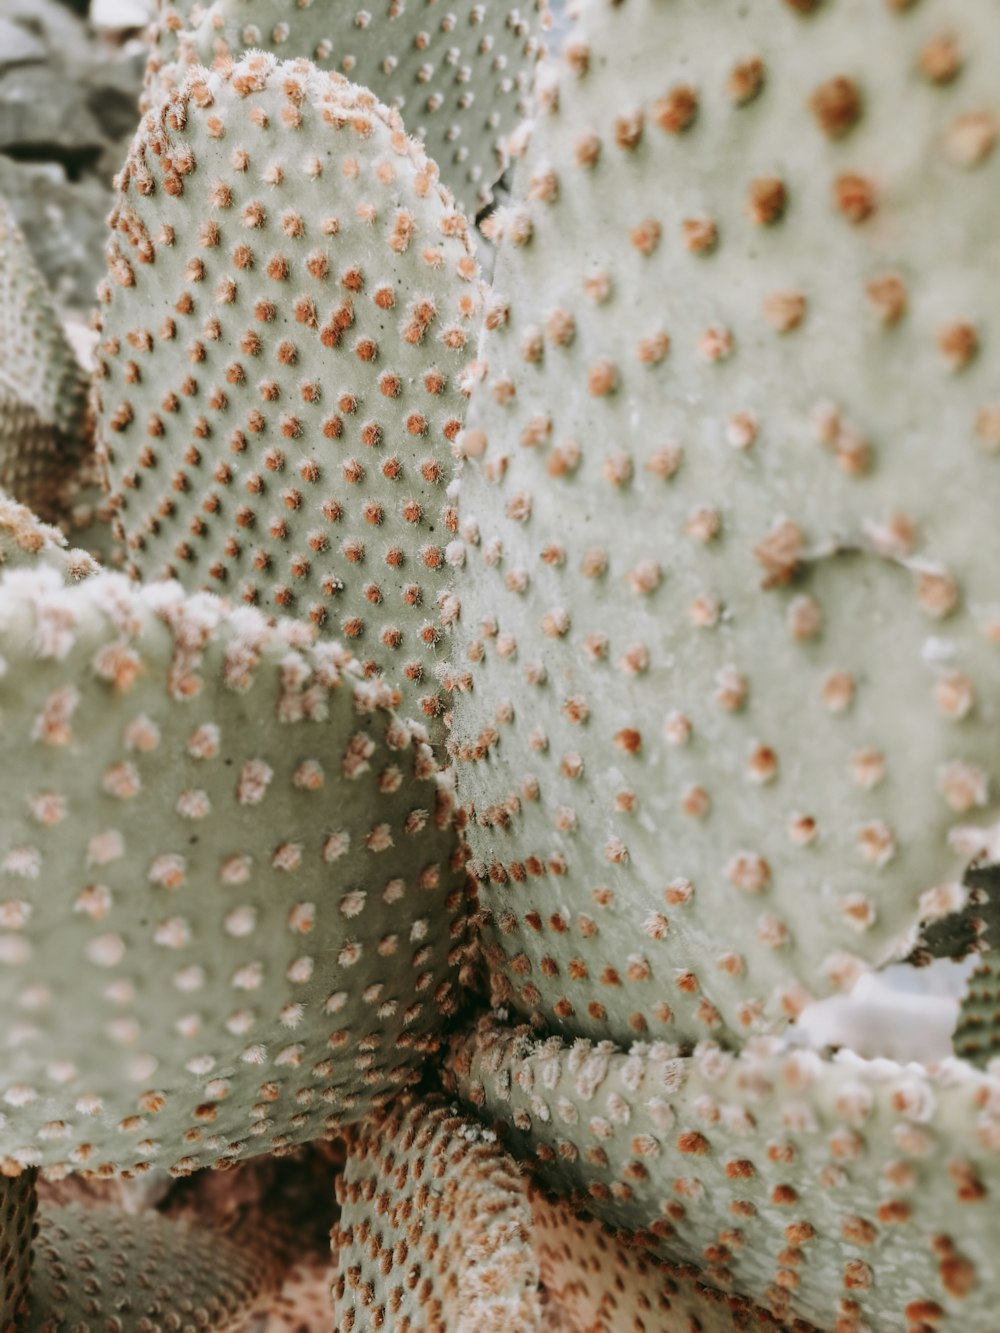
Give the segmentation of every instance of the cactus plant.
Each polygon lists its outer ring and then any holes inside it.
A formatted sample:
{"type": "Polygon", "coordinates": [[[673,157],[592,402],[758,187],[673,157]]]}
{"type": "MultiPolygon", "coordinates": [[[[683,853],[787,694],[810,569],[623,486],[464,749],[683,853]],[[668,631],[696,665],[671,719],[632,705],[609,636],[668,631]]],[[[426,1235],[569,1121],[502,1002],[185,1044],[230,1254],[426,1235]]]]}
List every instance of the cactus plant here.
{"type": "Polygon", "coordinates": [[[378,13],[343,5],[280,0],[216,0],[182,7],[164,4],[156,28],[157,57],[151,83],[161,91],[182,80],[186,71],[199,62],[206,66],[240,57],[248,49],[265,49],[284,59],[306,56],[320,69],[345,75],[403,114],[410,134],[422,142],[439,167],[443,181],[471,215],[491,202],[493,188],[508,161],[507,141],[526,112],[533,70],[543,48],[539,35],[549,22],[545,0],[528,0],[524,6],[512,6],[505,0],[462,0],[441,12],[431,3],[408,4],[399,0],[379,6],[378,13]]]}
{"type": "Polygon", "coordinates": [[[0,1180],[0,1292],[0,1327],[7,1333],[21,1326],[28,1307],[32,1249],[37,1202],[33,1173],[26,1171],[15,1175],[5,1174],[0,1180]]]}
{"type": "Polygon", "coordinates": [[[185,1220],[171,1221],[152,1211],[135,1217],[108,1205],[89,1207],[77,1203],[42,1211],[32,1279],[31,1313],[26,1327],[33,1333],[58,1333],[62,1330],[109,1328],[207,1328],[236,1331],[246,1316],[267,1302],[278,1288],[286,1266],[286,1240],[276,1236],[272,1228],[258,1226],[252,1235],[244,1231],[238,1241],[185,1220]]]}
{"type": "Polygon", "coordinates": [[[351,1135],[347,1165],[337,1187],[343,1215],[333,1243],[339,1251],[340,1273],[334,1288],[336,1328],[348,1331],[366,1314],[371,1327],[392,1327],[402,1333],[475,1333],[534,1327],[539,1317],[537,1264],[530,1244],[531,1222],[524,1186],[515,1166],[488,1132],[446,1106],[408,1097],[380,1121],[365,1123],[351,1135]]]}
{"type": "Polygon", "coordinates": [[[88,450],[86,426],[86,380],[70,348],[41,275],[6,203],[0,198],[0,486],[33,509],[42,519],[53,520],[64,506],[66,489],[72,482],[88,450]]]}
{"type": "Polygon", "coordinates": [[[176,98],[146,117],[121,176],[102,315],[100,433],[131,572],[148,579],[165,574],[312,621],[349,640],[372,673],[380,663],[403,690],[403,714],[433,719],[442,709],[435,667],[456,543],[454,511],[446,497],[451,445],[465,414],[461,378],[473,351],[481,299],[464,216],[437,184],[436,168],[403,133],[399,118],[341,78],[258,54],[218,75],[193,76],[176,98]]]}
{"type": "MultiPolygon", "coordinates": [[[[466,430],[459,510],[470,548],[460,588],[463,637],[450,747],[459,765],[459,796],[477,812],[467,836],[492,919],[487,934],[497,1000],[557,1030],[600,1038],[729,1039],[793,1018],[805,1002],[914,947],[921,921],[954,913],[967,902],[963,871],[988,848],[997,810],[993,533],[971,542],[965,497],[996,492],[996,417],[987,349],[998,158],[993,152],[994,103],[983,64],[971,59],[953,83],[928,75],[927,22],[897,6],[727,6],[709,19],[697,4],[587,4],[547,90],[515,188],[519,203],[496,217],[501,246],[466,430]],[[955,243],[942,255],[939,229],[948,226],[955,243]]],[[[963,49],[996,42],[995,25],[943,4],[934,21],[961,29],[963,49]]]]}
{"type": "Polygon", "coordinates": [[[143,1172],[152,1162],[177,1172],[314,1137],[364,1112],[412,1076],[453,1004],[463,944],[464,906],[446,790],[425,745],[389,711],[390,687],[362,679],[354,661],[335,644],[312,644],[308,625],[272,624],[248,607],[229,611],[209,597],[187,597],[170,583],[137,590],[119,575],[103,574],[67,589],[34,570],[10,573],[0,587],[5,673],[0,683],[3,765],[22,776],[23,796],[2,809],[4,895],[0,1005],[19,1021],[18,1036],[0,1074],[0,1153],[15,1161],[143,1172]]]}
{"type": "Polygon", "coordinates": [[[970,976],[954,1037],[955,1052],[971,1063],[986,1068],[1000,1051],[1000,987],[997,980],[999,962],[996,951],[991,951],[981,958],[975,970],[970,976]]]}
{"type": "MultiPolygon", "coordinates": [[[[996,17],[949,0],[702,6],[694,0],[581,0],[562,57],[540,77],[509,204],[490,218],[499,263],[485,301],[472,254],[473,222],[438,183],[453,169],[405,138],[421,119],[311,63],[326,7],[226,0],[166,16],[185,74],[152,68],[146,115],[117,186],[93,405],[132,582],[92,568],[13,509],[0,523],[15,568],[0,576],[0,752],[29,795],[3,806],[0,1005],[13,1030],[0,1079],[5,1168],[176,1176],[335,1134],[347,1143],[337,1193],[332,1320],[344,1328],[588,1327],[986,1330],[998,1295],[988,1229],[1000,1147],[998,1074],[971,1029],[988,998],[986,969],[974,980],[956,1060],[920,1065],[805,1050],[783,1030],[807,1003],[891,959],[984,950],[992,941],[997,817],[994,467],[1000,432],[989,368],[999,119],[989,57],[1000,41],[996,17]]],[[[112,1254],[188,1244],[174,1221],[75,1211],[57,1239],[110,1225],[112,1254]]],[[[236,1235],[202,1221],[199,1245],[223,1267],[236,1235]]],[[[424,22],[424,10],[394,7],[359,33],[424,22]]],[[[483,61],[469,65],[478,116],[492,78],[483,61]]],[[[134,1303],[110,1317],[137,1331],[155,1316],[134,1303]]],[[[33,1300],[55,1314],[41,1262],[33,1300]]],[[[293,1288],[268,1305],[284,1321],[293,1288]]]]}
{"type": "Polygon", "coordinates": [[[952,1319],[955,1327],[987,1328],[993,1296],[992,1245],[981,1214],[996,1187],[998,1130],[996,1084],[959,1063],[936,1071],[846,1057],[833,1063],[773,1038],[754,1038],[736,1056],[708,1043],[686,1058],[664,1044],[637,1044],[628,1052],[581,1040],[571,1045],[500,1030],[461,1040],[452,1063],[464,1096],[511,1129],[510,1152],[531,1158],[548,1184],[623,1230],[637,1232],[650,1250],[700,1266],[711,1287],[749,1297],[783,1318],[803,1317],[824,1329],[891,1328],[904,1317],[913,1323],[952,1319]]]}

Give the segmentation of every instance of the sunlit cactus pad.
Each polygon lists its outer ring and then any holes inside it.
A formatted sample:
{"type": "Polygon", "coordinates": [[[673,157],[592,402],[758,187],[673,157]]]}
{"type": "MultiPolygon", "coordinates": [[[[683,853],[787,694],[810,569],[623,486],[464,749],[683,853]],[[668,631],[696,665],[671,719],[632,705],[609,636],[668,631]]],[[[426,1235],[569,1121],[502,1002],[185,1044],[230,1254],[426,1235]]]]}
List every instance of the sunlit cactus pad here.
{"type": "Polygon", "coordinates": [[[551,76],[513,187],[518,202],[495,218],[500,249],[466,429],[459,511],[468,546],[461,582],[463,640],[452,673],[460,799],[476,812],[468,838],[492,918],[487,935],[497,1000],[564,1032],[629,1039],[742,1039],[917,943],[918,923],[962,908],[966,866],[993,856],[998,809],[998,526],[1000,415],[990,344],[997,306],[998,114],[991,56],[1000,42],[995,16],[954,3],[724,6],[632,0],[586,4],[551,76]]]}
{"type": "Polygon", "coordinates": [[[18,1162],[133,1171],[156,1165],[176,1172],[321,1136],[409,1081],[455,1000],[465,915],[448,800],[428,748],[390,712],[388,686],[362,680],[351,657],[335,644],[313,645],[306,625],[268,623],[252,609],[227,610],[208,596],[188,598],[171,583],[137,591],[119,575],[102,575],[71,588],[26,570],[0,584],[2,764],[19,775],[23,795],[2,810],[0,1004],[9,1018],[0,1086],[0,1153],[18,1162]]]}
{"type": "Polygon", "coordinates": [[[404,133],[399,116],[338,76],[259,54],[219,75],[199,77],[162,110],[146,116],[120,178],[102,315],[99,429],[132,572],[147,579],[167,575],[318,624],[348,640],[371,673],[381,664],[404,691],[403,714],[432,719],[442,709],[435,669],[441,639],[457,611],[448,601],[458,519],[445,491],[465,403],[460,376],[473,354],[482,300],[465,217],[438,184],[436,168],[404,133]]]}

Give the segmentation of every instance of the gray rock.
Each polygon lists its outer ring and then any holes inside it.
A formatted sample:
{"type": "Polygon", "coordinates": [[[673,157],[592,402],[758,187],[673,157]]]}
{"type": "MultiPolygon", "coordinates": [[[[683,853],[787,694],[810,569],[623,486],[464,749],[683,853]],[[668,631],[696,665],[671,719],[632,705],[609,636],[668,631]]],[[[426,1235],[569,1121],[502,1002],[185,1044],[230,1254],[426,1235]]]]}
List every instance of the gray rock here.
{"type": "Polygon", "coordinates": [[[71,159],[78,165],[87,160],[97,160],[106,136],[88,105],[86,89],[67,77],[62,71],[50,65],[16,66],[0,74],[0,151],[31,157],[49,156],[64,160],[71,159]]]}
{"type": "Polygon", "coordinates": [[[81,18],[56,0],[0,0],[0,17],[17,24],[43,42],[50,55],[65,58],[74,62],[86,62],[89,57],[89,37],[86,25],[81,18]]]}
{"type": "Polygon", "coordinates": [[[46,46],[39,36],[21,25],[0,15],[0,69],[5,69],[11,66],[42,60],[46,54],[46,46]]]}
{"type": "Polygon", "coordinates": [[[106,234],[105,218],[110,206],[109,188],[92,175],[75,182],[70,181],[60,164],[21,163],[0,155],[0,194],[7,200],[58,303],[66,309],[89,313],[95,303],[95,288],[104,271],[103,251],[106,234]]]}

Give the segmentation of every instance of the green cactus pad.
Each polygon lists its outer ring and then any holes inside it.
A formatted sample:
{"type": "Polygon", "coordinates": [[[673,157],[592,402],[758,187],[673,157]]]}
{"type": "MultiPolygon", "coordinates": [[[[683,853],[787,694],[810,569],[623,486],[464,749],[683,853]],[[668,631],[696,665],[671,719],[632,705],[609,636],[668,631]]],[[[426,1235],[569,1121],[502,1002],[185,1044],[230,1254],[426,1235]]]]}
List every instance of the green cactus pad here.
{"type": "Polygon", "coordinates": [[[989,848],[1000,809],[996,698],[1000,697],[1000,530],[991,515],[1000,496],[1000,414],[989,344],[996,310],[1000,108],[992,73],[1000,36],[994,15],[946,2],[909,8],[864,3],[706,7],[695,0],[584,0],[513,187],[525,202],[496,216],[501,249],[462,450],[467,458],[459,499],[467,556],[459,590],[464,654],[451,669],[460,798],[475,814],[469,841],[493,920],[487,938],[499,1001],[571,1034],[671,1040],[742,1035],[797,1015],[804,1002],[915,946],[918,923],[964,907],[963,871],[989,848]],[[962,52],[953,80],[940,73],[946,27],[962,52]]]}
{"type": "Polygon", "coordinates": [[[453,1002],[464,945],[463,880],[447,790],[427,746],[389,711],[393,693],[381,682],[365,682],[349,654],[334,643],[311,644],[311,629],[164,584],[138,590],[121,575],[100,574],[71,589],[32,569],[11,572],[0,586],[0,715],[0,764],[18,782],[0,817],[0,1010],[9,1017],[0,1082],[0,1154],[22,1163],[109,1173],[159,1168],[179,1173],[316,1138],[368,1111],[412,1078],[453,1002]]]}
{"type": "Polygon", "coordinates": [[[32,1253],[37,1203],[34,1171],[23,1171],[13,1175],[6,1171],[0,1178],[0,1331],[11,1333],[23,1327],[31,1279],[32,1253]]]}
{"type": "Polygon", "coordinates": [[[365,1122],[350,1138],[348,1163],[336,1186],[343,1215],[332,1240],[339,1253],[339,1275],[334,1288],[335,1327],[339,1330],[392,1328],[397,1333],[501,1333],[537,1327],[537,1268],[530,1242],[530,1211],[517,1167],[498,1146],[493,1135],[445,1104],[402,1098],[386,1118],[365,1122]]]}
{"type": "Polygon", "coordinates": [[[1000,1083],[955,1060],[934,1069],[844,1055],[832,1061],[772,1037],[752,1038],[737,1058],[708,1043],[685,1058],[663,1043],[639,1044],[622,1054],[609,1043],[533,1041],[527,1032],[485,1031],[457,1043],[452,1062],[459,1091],[486,1115],[510,1127],[507,1150],[533,1164],[548,1186],[666,1259],[699,1265],[707,1285],[757,1302],[780,1319],[802,1318],[825,1329],[989,1328],[1000,1290],[988,1217],[1000,1179],[1000,1083]]]}
{"type": "Polygon", "coordinates": [[[28,1325],[29,1333],[84,1333],[115,1329],[116,1333],[145,1333],[156,1328],[192,1333],[197,1329],[238,1330],[248,1314],[268,1303],[279,1289],[287,1266],[287,1245],[265,1225],[229,1236],[185,1220],[174,1221],[152,1211],[133,1216],[113,1206],[70,1204],[63,1208],[41,1209],[28,1325]]]}
{"type": "Polygon", "coordinates": [[[99,430],[133,573],[147,579],[165,575],[327,626],[349,640],[370,674],[379,663],[403,689],[403,715],[433,716],[441,709],[435,668],[452,611],[448,580],[462,549],[446,487],[465,402],[459,381],[473,351],[481,291],[463,217],[437,183],[436,169],[403,133],[398,116],[340,77],[259,53],[217,75],[197,74],[173,102],[144,121],[122,174],[108,253],[99,390],[99,430]]]}
{"type": "MultiPolygon", "coordinates": [[[[221,0],[195,8],[174,57],[179,74],[196,59],[207,65],[241,56],[248,47],[268,50],[282,58],[308,57],[321,69],[343,74],[401,112],[407,131],[421,141],[440,168],[442,179],[470,215],[491,201],[492,189],[508,162],[507,140],[526,113],[536,63],[543,49],[540,37],[549,20],[545,0],[512,5],[509,0],[459,0],[445,9],[427,1],[383,0],[373,12],[323,0],[221,0]]],[[[168,71],[160,70],[161,87],[168,71]]]]}
{"type": "Polygon", "coordinates": [[[66,539],[58,528],[42,523],[31,510],[0,491],[0,567],[3,571],[25,567],[54,569],[68,582],[76,582],[96,572],[98,567],[95,561],[82,550],[68,549],[66,539]]]}
{"type": "Polygon", "coordinates": [[[86,418],[86,382],[58,320],[48,289],[6,204],[0,198],[0,486],[25,503],[47,521],[60,517],[63,489],[71,481],[87,449],[86,418]]]}
{"type": "Polygon", "coordinates": [[[149,47],[139,111],[145,113],[170,96],[183,78],[182,71],[197,62],[191,49],[190,25],[199,19],[204,6],[197,0],[183,0],[179,3],[172,3],[168,0],[157,0],[154,16],[145,33],[145,39],[149,47]]]}
{"type": "MultiPolygon", "coordinates": [[[[533,1238],[552,1329],[586,1329],[588,1333],[652,1333],[656,1330],[692,1330],[698,1333],[746,1333],[749,1329],[781,1333],[789,1326],[745,1299],[706,1286],[701,1269],[691,1264],[669,1264],[650,1255],[643,1246],[633,1244],[556,1197],[547,1196],[536,1186],[531,1189],[533,1238]]],[[[812,1327],[797,1320],[795,1333],[812,1333],[812,1327]]]]}
{"type": "Polygon", "coordinates": [[[991,951],[983,957],[969,978],[967,991],[963,999],[954,1038],[954,1048],[957,1055],[975,1065],[985,1069],[1000,1053],[1000,954],[991,951]]]}

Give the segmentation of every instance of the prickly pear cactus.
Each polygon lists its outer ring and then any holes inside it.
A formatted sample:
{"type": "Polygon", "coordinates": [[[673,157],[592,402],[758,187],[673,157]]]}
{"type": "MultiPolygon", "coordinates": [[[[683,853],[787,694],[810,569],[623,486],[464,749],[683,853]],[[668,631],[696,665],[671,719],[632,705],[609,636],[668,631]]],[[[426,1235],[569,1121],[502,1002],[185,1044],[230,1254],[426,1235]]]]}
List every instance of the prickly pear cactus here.
{"type": "Polygon", "coordinates": [[[31,1276],[32,1244],[34,1237],[37,1202],[33,1172],[25,1171],[12,1175],[9,1169],[0,1178],[0,1329],[7,1333],[23,1327],[31,1276]]]}
{"type": "Polygon", "coordinates": [[[32,1279],[31,1314],[25,1327],[33,1333],[60,1333],[96,1329],[140,1330],[156,1328],[237,1330],[254,1310],[266,1306],[279,1288],[287,1266],[287,1241],[265,1226],[247,1229],[231,1238],[185,1220],[173,1221],[153,1211],[134,1216],[107,1204],[89,1207],[76,1203],[62,1208],[42,1209],[32,1279]]]}
{"type": "Polygon", "coordinates": [[[140,110],[145,113],[172,94],[183,79],[183,70],[197,63],[190,48],[190,26],[198,20],[203,7],[198,0],[183,0],[179,3],[171,3],[167,0],[157,0],[154,17],[146,32],[148,52],[140,110]]]}
{"type": "Polygon", "coordinates": [[[959,1062],[934,1070],[845,1056],[831,1062],[772,1038],[752,1038],[737,1057],[707,1043],[685,1059],[663,1043],[637,1044],[628,1053],[582,1040],[566,1047],[557,1037],[536,1043],[526,1032],[487,1031],[458,1045],[452,1061],[462,1094],[510,1131],[507,1150],[533,1163],[552,1188],[671,1260],[698,1264],[707,1285],[756,1301],[780,1319],[802,1318],[825,1329],[850,1330],[933,1326],[988,1327],[996,1297],[993,1257],[985,1216],[996,1188],[1000,1139],[1000,1084],[959,1062]]]}
{"type": "Polygon", "coordinates": [[[270,622],[250,608],[230,610],[207,595],[186,597],[174,583],[137,590],[119,575],[99,575],[71,589],[33,570],[10,573],[0,588],[2,654],[0,763],[19,780],[21,796],[5,802],[0,820],[0,1011],[9,1015],[13,1037],[0,1072],[0,1154],[17,1162],[112,1172],[168,1168],[176,1174],[321,1136],[379,1104],[412,1078],[455,1002],[464,931],[462,878],[446,787],[424,742],[390,712],[388,686],[363,680],[354,660],[336,644],[314,644],[308,626],[270,622]]]}
{"type": "Polygon", "coordinates": [[[0,486],[49,521],[58,515],[62,496],[88,450],[86,415],[86,381],[63,332],[44,281],[6,204],[0,198],[0,486]]]}
{"type": "Polygon", "coordinates": [[[954,1047],[957,1055],[975,1065],[985,1069],[1000,1052],[1000,959],[994,950],[982,958],[969,979],[954,1037],[954,1047]]]}
{"type": "Polygon", "coordinates": [[[349,641],[370,674],[382,666],[403,689],[403,715],[433,718],[442,709],[436,669],[440,641],[454,615],[448,580],[463,550],[446,487],[465,402],[460,379],[474,349],[481,294],[464,217],[438,185],[436,169],[404,133],[399,117],[336,75],[257,54],[219,74],[196,79],[160,112],[146,116],[120,180],[102,317],[99,429],[132,573],[148,579],[167,575],[321,625],[349,641]]]}
{"type": "Polygon", "coordinates": [[[69,549],[66,539],[59,529],[41,522],[27,506],[18,503],[0,491],[0,567],[4,572],[17,568],[53,569],[68,582],[76,582],[95,572],[98,567],[95,561],[80,549],[69,549]]]}
{"type": "Polygon", "coordinates": [[[293,0],[218,0],[194,7],[175,56],[178,79],[196,59],[206,66],[241,56],[248,48],[269,50],[283,59],[307,57],[321,69],[343,74],[401,112],[409,133],[420,139],[441,170],[441,177],[471,215],[492,199],[492,189],[508,162],[507,140],[527,112],[531,85],[549,15],[545,0],[528,0],[521,6],[506,0],[459,0],[444,10],[433,0],[381,0],[371,11],[321,0],[305,4],[293,0]]]}
{"type": "Polygon", "coordinates": [[[345,1331],[361,1327],[398,1329],[400,1333],[503,1333],[507,1329],[534,1330],[539,1317],[537,1263],[531,1247],[531,1214],[518,1170],[490,1133],[445,1104],[412,1098],[401,1100],[386,1118],[366,1122],[351,1136],[347,1166],[337,1185],[342,1218],[333,1238],[340,1269],[334,1289],[335,1328],[345,1331]]]}
{"type": "Polygon", "coordinates": [[[472,809],[472,864],[493,914],[487,937],[497,1000],[557,1029],[620,1040],[733,1039],[796,1015],[804,1003],[916,944],[917,924],[964,906],[963,870],[987,847],[1000,793],[996,728],[999,536],[987,516],[1000,488],[998,410],[989,354],[998,199],[997,106],[989,56],[1000,40],[994,15],[943,2],[930,8],[857,3],[715,8],[656,0],[582,4],[514,185],[523,202],[496,217],[501,249],[463,446],[466,461],[459,500],[467,557],[460,589],[464,652],[452,671],[460,798],[472,809]]]}
{"type": "MultiPolygon", "coordinates": [[[[737,1333],[741,1330],[786,1328],[772,1314],[739,1296],[704,1285],[702,1269],[692,1264],[670,1264],[653,1258],[643,1246],[612,1232],[555,1196],[546,1194],[535,1186],[531,1190],[533,1240],[539,1259],[541,1284],[547,1300],[545,1329],[585,1329],[590,1333],[649,1333],[653,1330],[689,1329],[702,1333],[737,1333]]],[[[807,1333],[809,1326],[798,1320],[795,1324],[796,1333],[807,1333]]]]}

